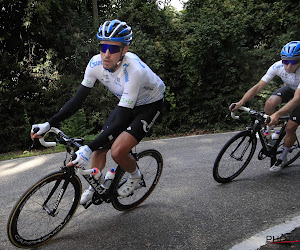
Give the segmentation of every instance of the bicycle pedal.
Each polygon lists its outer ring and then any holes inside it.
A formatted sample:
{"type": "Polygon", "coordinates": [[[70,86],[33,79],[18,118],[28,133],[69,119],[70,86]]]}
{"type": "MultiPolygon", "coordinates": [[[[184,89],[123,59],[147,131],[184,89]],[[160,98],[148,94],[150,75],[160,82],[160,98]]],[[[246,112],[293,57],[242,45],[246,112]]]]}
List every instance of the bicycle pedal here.
{"type": "Polygon", "coordinates": [[[267,156],[262,150],[261,150],[258,155],[258,159],[261,160],[265,159],[267,156]]]}
{"type": "Polygon", "coordinates": [[[87,203],[83,204],[83,207],[86,209],[93,204],[92,201],[88,201],[87,203]]]}

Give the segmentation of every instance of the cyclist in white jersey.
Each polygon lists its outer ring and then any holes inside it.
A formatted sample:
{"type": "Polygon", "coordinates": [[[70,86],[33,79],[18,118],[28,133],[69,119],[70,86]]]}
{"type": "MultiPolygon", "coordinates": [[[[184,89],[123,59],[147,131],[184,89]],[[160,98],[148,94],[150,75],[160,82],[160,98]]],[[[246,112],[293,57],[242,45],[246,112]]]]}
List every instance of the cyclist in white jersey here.
{"type": "MultiPolygon", "coordinates": [[[[119,100],[118,104],[109,116],[103,127],[99,136],[94,140],[88,144],[80,148],[76,153],[77,158],[67,165],[73,164],[79,166],[88,162],[92,154],[91,167],[101,170],[105,167],[106,159],[106,154],[110,147],[113,160],[125,170],[131,174],[129,179],[118,190],[118,194],[125,197],[131,194],[140,181],[141,177],[134,158],[129,154],[130,150],[140,142],[161,114],[163,99],[165,90],[165,86],[162,80],[135,54],[128,52],[130,42],[132,39],[132,32],[131,27],[124,22],[117,20],[103,22],[105,23],[99,27],[97,37],[100,41],[100,54],[94,56],[87,65],[83,81],[73,98],[66,103],[61,110],[48,121],[42,124],[36,124],[32,126],[31,135],[32,139],[36,138],[40,138],[53,126],[58,126],[60,122],[77,112],[95,84],[97,79],[112,92],[119,100]],[[37,132],[33,131],[36,127],[40,130],[37,132]]],[[[80,203],[84,204],[91,200],[95,190],[90,186],[83,194],[80,203]]]]}
{"type": "Polygon", "coordinates": [[[161,79],[136,55],[128,51],[123,58],[121,66],[113,72],[110,72],[103,67],[101,55],[95,55],[91,60],[87,66],[82,84],[83,85],[89,88],[93,88],[97,79],[113,93],[116,97],[120,99],[119,106],[130,108],[147,104],[157,101],[163,98],[164,91],[165,87],[161,79]]]}
{"type": "Polygon", "coordinates": [[[279,76],[285,84],[284,86],[274,92],[268,100],[266,101],[264,110],[266,114],[270,115],[271,121],[268,125],[273,126],[278,123],[279,117],[291,111],[290,119],[287,124],[286,129],[286,135],[284,141],[284,148],[282,153],[274,165],[270,169],[271,172],[276,172],[280,171],[287,161],[287,154],[294,143],[296,139],[296,130],[300,123],[300,49],[300,41],[293,41],[288,43],[282,48],[281,55],[282,60],[273,64],[259,82],[246,92],[240,102],[234,103],[236,107],[232,108],[232,103],[229,108],[233,111],[237,110],[238,108],[258,94],[275,76],[279,76]],[[276,107],[282,103],[286,103],[283,107],[276,112],[276,107]]]}

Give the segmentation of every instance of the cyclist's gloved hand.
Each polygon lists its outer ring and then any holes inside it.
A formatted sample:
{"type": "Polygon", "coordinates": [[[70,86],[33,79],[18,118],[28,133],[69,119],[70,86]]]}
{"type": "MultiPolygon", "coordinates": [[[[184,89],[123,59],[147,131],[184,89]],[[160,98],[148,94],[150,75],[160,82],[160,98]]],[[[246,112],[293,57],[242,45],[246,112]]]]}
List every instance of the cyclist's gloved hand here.
{"type": "Polygon", "coordinates": [[[233,112],[235,111],[243,105],[243,103],[241,103],[240,101],[236,103],[232,103],[229,107],[230,111],[233,112]]]}
{"type": "Polygon", "coordinates": [[[84,164],[87,164],[92,153],[92,150],[86,145],[81,147],[80,147],[78,151],[75,152],[76,156],[77,156],[75,160],[72,161],[73,164],[79,167],[84,164]]]}
{"type": "Polygon", "coordinates": [[[32,125],[31,133],[31,137],[32,139],[37,138],[41,138],[43,135],[44,134],[49,131],[51,127],[49,123],[50,122],[46,122],[42,124],[36,124],[32,125]],[[38,130],[37,132],[35,131],[38,130]]]}

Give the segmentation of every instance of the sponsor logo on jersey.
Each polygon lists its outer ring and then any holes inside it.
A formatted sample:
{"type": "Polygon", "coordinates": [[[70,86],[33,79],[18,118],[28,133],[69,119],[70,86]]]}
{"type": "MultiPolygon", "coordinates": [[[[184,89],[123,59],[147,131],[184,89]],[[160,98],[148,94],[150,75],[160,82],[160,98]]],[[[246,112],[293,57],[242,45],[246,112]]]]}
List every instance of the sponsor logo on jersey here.
{"type": "Polygon", "coordinates": [[[89,80],[87,79],[84,79],[83,82],[84,84],[89,85],[93,83],[89,80]]]}
{"type": "Polygon", "coordinates": [[[90,68],[93,68],[97,66],[102,65],[102,61],[94,61],[94,58],[92,58],[89,64],[90,68]]]}
{"type": "Polygon", "coordinates": [[[276,65],[273,65],[273,70],[274,70],[284,67],[283,64],[278,65],[274,64],[276,65]]]}
{"type": "Polygon", "coordinates": [[[138,61],[140,65],[144,68],[146,67],[143,65],[141,60],[140,59],[140,58],[133,58],[137,61],[138,61]]]}
{"type": "Polygon", "coordinates": [[[146,90],[151,90],[151,91],[155,88],[147,86],[146,86],[142,87],[146,90]]]}
{"type": "Polygon", "coordinates": [[[125,82],[128,82],[129,81],[129,77],[128,73],[127,68],[129,65],[125,63],[123,66],[123,68],[125,76],[125,82]]]}
{"type": "Polygon", "coordinates": [[[127,99],[123,97],[122,97],[120,101],[122,103],[126,103],[131,104],[134,102],[130,99],[127,99]]]}

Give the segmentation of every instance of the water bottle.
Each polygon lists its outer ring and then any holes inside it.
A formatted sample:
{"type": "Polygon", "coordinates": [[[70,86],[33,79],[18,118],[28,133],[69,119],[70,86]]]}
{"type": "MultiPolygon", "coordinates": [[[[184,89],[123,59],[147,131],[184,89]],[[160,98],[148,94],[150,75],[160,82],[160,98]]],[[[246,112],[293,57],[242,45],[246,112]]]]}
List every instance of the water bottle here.
{"type": "Polygon", "coordinates": [[[278,140],[280,135],[279,132],[280,131],[277,131],[273,133],[272,136],[272,140],[278,140]]]}
{"type": "Polygon", "coordinates": [[[98,168],[94,168],[92,169],[93,171],[91,174],[95,180],[99,181],[100,183],[102,178],[103,179],[101,171],[100,172],[98,168]]]}
{"type": "Polygon", "coordinates": [[[267,144],[272,147],[276,144],[276,143],[279,138],[279,131],[277,131],[273,133],[272,136],[272,140],[269,140],[271,141],[267,144]]]}
{"type": "Polygon", "coordinates": [[[267,140],[271,138],[271,135],[269,131],[267,129],[264,133],[264,137],[265,136],[267,140]]]}
{"type": "Polygon", "coordinates": [[[111,169],[106,173],[104,182],[101,184],[101,188],[102,187],[105,189],[109,189],[110,186],[114,178],[116,173],[114,169],[113,168],[111,169]]]}

